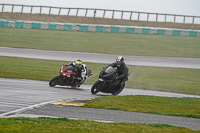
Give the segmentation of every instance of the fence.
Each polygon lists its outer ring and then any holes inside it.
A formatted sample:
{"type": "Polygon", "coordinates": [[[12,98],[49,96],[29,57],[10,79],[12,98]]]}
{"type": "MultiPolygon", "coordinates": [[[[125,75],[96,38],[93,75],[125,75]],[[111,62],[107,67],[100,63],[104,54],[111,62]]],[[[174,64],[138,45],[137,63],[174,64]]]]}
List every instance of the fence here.
{"type": "Polygon", "coordinates": [[[168,22],[181,23],[200,24],[200,16],[190,16],[186,15],[168,14],[154,13],[144,12],[129,11],[117,10],[98,9],[88,8],[71,8],[61,7],[41,6],[26,5],[8,4],[0,4],[0,6],[2,6],[1,12],[0,13],[7,12],[12,12],[10,13],[16,12],[14,8],[18,8],[18,12],[23,13],[27,13],[34,14],[32,13],[47,14],[49,15],[54,14],[58,15],[74,16],[78,16],[98,18],[106,18],[115,19],[132,20],[143,21],[162,22],[168,22]],[[34,12],[34,9],[39,9],[39,11],[34,12]],[[64,10],[68,10],[66,12],[62,13],[60,13],[64,10]],[[9,7],[12,9],[5,11],[5,9],[8,9],[9,7]],[[29,12],[28,9],[24,10],[25,8],[29,8],[29,12]],[[57,11],[54,10],[56,9],[57,11]]]}

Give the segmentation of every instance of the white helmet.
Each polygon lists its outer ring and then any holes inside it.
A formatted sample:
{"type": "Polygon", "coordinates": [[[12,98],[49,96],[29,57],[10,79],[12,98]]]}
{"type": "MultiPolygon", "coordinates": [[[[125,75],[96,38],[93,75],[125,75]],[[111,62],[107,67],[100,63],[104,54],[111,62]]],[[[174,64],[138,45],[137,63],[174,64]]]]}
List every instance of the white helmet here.
{"type": "Polygon", "coordinates": [[[124,58],[122,56],[118,56],[116,60],[117,66],[118,67],[120,67],[123,62],[124,62],[124,58]]]}

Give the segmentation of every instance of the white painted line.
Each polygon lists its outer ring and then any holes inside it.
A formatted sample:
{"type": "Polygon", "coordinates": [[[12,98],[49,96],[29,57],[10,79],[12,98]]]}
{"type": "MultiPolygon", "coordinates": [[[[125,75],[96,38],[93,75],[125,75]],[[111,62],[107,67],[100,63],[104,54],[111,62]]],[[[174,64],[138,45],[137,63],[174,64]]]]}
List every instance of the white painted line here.
{"type": "Polygon", "coordinates": [[[35,107],[44,106],[42,105],[48,104],[53,102],[62,101],[60,100],[55,100],[57,101],[53,100],[55,101],[50,101],[37,104],[26,107],[12,111],[1,114],[0,113],[0,118],[2,118],[6,116],[14,114],[27,110],[31,109],[35,107]]]}

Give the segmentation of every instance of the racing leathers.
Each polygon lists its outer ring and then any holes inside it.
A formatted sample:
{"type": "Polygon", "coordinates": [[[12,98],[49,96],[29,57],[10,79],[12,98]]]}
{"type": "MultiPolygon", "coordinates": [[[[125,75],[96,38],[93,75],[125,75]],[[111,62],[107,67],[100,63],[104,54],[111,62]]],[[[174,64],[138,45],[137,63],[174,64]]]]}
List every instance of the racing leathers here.
{"type": "Polygon", "coordinates": [[[79,67],[75,67],[75,66],[75,63],[73,62],[68,65],[70,65],[74,67],[76,68],[75,69],[77,70],[78,74],[77,78],[76,76],[78,87],[82,84],[83,84],[87,77],[86,75],[87,73],[87,69],[85,64],[83,64],[79,67]]]}
{"type": "Polygon", "coordinates": [[[115,62],[107,66],[111,66],[115,68],[117,67],[117,70],[118,76],[115,78],[120,80],[119,85],[122,90],[123,88],[123,86],[126,80],[127,82],[129,74],[129,69],[125,63],[126,62],[121,62],[123,63],[119,66],[118,67],[117,62],[115,62]]]}

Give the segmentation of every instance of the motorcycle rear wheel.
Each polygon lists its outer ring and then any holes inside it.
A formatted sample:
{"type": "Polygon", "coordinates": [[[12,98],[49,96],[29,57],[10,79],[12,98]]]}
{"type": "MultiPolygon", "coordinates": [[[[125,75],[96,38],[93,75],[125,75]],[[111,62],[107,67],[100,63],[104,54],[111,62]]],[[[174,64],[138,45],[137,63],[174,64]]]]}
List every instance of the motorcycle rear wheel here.
{"type": "Polygon", "coordinates": [[[114,95],[118,95],[120,93],[122,93],[120,92],[124,89],[125,85],[124,83],[122,87],[123,88],[119,88],[115,91],[110,94],[114,95]]]}
{"type": "Polygon", "coordinates": [[[99,81],[96,81],[93,85],[91,89],[91,93],[93,94],[97,94],[99,92],[99,88],[101,85],[101,81],[97,80],[99,81]]]}
{"type": "Polygon", "coordinates": [[[49,85],[50,87],[54,87],[54,86],[58,85],[59,76],[58,76],[54,77],[54,78],[50,80],[49,85]]]}

